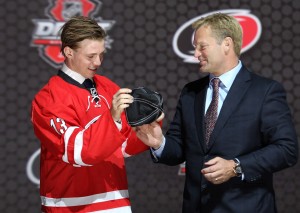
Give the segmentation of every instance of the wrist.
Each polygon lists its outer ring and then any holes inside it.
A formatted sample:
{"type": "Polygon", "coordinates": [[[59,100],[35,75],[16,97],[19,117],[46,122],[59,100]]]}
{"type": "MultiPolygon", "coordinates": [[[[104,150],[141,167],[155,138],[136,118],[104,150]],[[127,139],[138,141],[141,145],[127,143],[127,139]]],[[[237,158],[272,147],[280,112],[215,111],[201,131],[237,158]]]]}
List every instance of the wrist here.
{"type": "Polygon", "coordinates": [[[162,146],[163,140],[161,140],[160,143],[155,146],[152,147],[153,150],[157,150],[162,146]]]}
{"type": "Polygon", "coordinates": [[[121,116],[113,116],[112,114],[112,118],[114,122],[121,123],[121,116]]]}
{"type": "Polygon", "coordinates": [[[111,115],[114,122],[119,123],[121,122],[121,114],[117,113],[118,112],[114,110],[112,106],[112,108],[110,110],[111,115]]]}
{"type": "Polygon", "coordinates": [[[152,149],[154,150],[158,150],[161,146],[161,144],[160,144],[156,146],[153,146],[152,149]]]}
{"type": "Polygon", "coordinates": [[[243,172],[242,169],[240,162],[236,157],[235,159],[233,159],[234,164],[233,171],[235,176],[238,177],[242,177],[243,172]]]}

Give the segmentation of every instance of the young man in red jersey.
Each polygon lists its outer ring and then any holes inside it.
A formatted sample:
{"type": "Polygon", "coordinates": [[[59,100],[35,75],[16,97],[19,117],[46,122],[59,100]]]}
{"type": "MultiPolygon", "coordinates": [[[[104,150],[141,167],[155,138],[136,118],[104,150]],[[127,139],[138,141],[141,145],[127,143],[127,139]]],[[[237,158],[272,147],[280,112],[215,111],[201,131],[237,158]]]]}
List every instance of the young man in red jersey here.
{"type": "Polygon", "coordinates": [[[35,133],[41,144],[40,179],[41,177],[40,191],[43,212],[108,212],[131,212],[126,174],[124,161],[124,157],[136,154],[148,149],[138,138],[127,122],[123,111],[134,100],[130,94],[131,90],[127,88],[121,88],[106,77],[96,74],[97,69],[101,66],[105,49],[104,41],[106,34],[96,21],[82,16],[72,18],[62,27],[61,38],[62,44],[61,51],[66,60],[57,75],[52,77],[35,97],[32,103],[32,121],[35,133]]]}

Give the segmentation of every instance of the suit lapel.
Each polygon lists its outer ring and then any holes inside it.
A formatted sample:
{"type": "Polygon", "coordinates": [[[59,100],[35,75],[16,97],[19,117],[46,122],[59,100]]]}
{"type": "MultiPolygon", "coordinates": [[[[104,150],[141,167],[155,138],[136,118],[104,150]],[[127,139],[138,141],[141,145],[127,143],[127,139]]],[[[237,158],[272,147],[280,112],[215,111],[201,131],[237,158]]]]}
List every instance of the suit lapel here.
{"type": "Polygon", "coordinates": [[[195,119],[197,132],[200,144],[203,151],[204,153],[206,149],[206,146],[204,142],[204,119],[205,107],[206,93],[208,86],[209,80],[209,76],[205,77],[200,82],[200,87],[196,94],[195,107],[194,112],[195,110],[195,119]]]}
{"type": "Polygon", "coordinates": [[[218,135],[229,118],[239,104],[249,87],[251,82],[251,78],[248,70],[243,66],[239,73],[237,75],[227,95],[223,104],[219,115],[213,131],[210,138],[210,143],[209,149],[211,148],[215,141],[218,135]]]}

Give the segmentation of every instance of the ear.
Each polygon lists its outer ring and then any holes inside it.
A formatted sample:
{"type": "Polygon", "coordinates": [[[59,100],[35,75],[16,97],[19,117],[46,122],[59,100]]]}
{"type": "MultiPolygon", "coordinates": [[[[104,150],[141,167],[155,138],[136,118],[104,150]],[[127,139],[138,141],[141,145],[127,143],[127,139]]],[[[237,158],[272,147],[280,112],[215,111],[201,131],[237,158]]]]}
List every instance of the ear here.
{"type": "Polygon", "coordinates": [[[73,49],[69,48],[71,47],[66,46],[63,51],[64,51],[65,56],[68,58],[74,57],[73,56],[73,49]]]}
{"type": "Polygon", "coordinates": [[[228,53],[230,50],[231,49],[233,48],[233,42],[231,38],[230,37],[226,37],[223,41],[223,45],[224,47],[225,53],[228,53]]]}

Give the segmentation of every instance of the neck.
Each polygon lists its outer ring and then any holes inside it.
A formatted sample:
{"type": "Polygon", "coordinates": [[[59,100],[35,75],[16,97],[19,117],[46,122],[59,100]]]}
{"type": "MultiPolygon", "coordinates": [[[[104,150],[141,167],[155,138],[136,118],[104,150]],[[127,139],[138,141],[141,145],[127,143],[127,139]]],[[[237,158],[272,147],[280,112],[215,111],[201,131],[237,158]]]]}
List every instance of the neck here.
{"type": "Polygon", "coordinates": [[[218,71],[212,74],[217,77],[218,77],[227,72],[231,70],[238,65],[239,60],[236,56],[235,60],[225,60],[226,62],[221,65],[221,69],[218,71]]]}

